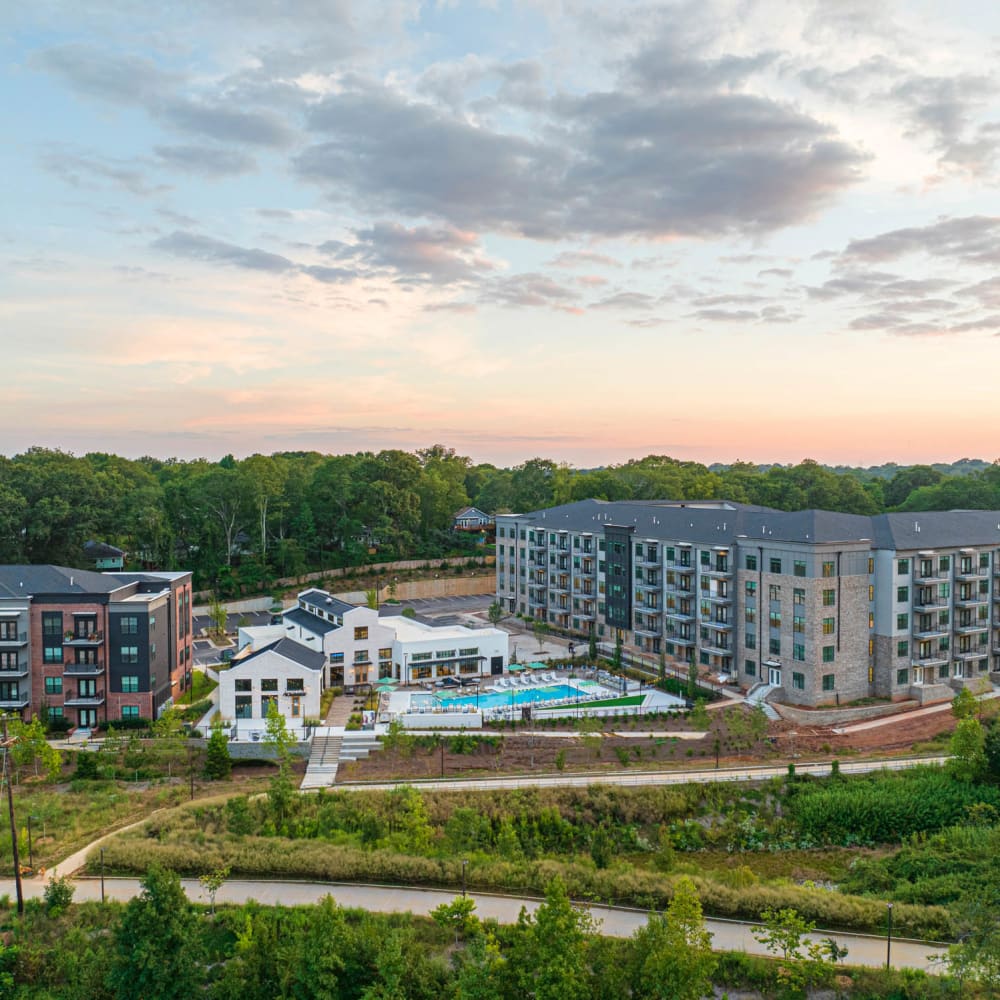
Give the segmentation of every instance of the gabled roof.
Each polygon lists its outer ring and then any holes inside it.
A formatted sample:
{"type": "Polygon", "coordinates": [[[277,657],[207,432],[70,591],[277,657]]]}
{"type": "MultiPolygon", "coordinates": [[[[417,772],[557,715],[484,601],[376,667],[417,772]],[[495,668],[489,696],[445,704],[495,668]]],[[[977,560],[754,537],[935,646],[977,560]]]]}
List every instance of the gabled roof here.
{"type": "Polygon", "coordinates": [[[0,565],[0,597],[22,598],[35,594],[111,594],[128,583],[113,575],[53,565],[0,565]]]}
{"type": "Polygon", "coordinates": [[[327,611],[342,615],[356,607],[339,599],[318,588],[313,588],[299,594],[298,599],[327,611]]]}
{"type": "Polygon", "coordinates": [[[107,543],[94,541],[88,541],[84,543],[83,550],[86,555],[91,558],[95,558],[124,557],[125,551],[107,543]]]}
{"type": "Polygon", "coordinates": [[[300,608],[293,608],[283,613],[282,617],[285,624],[291,623],[318,635],[324,635],[340,627],[336,623],[323,619],[300,608]]]}
{"type": "Polygon", "coordinates": [[[326,662],[326,655],[319,651],[312,650],[290,638],[282,638],[243,657],[239,661],[240,667],[266,653],[272,653],[312,670],[317,671],[321,670],[326,662]]]}
{"type": "Polygon", "coordinates": [[[456,520],[468,517],[476,517],[491,521],[491,516],[476,507],[467,506],[456,513],[453,519],[456,520]]]}

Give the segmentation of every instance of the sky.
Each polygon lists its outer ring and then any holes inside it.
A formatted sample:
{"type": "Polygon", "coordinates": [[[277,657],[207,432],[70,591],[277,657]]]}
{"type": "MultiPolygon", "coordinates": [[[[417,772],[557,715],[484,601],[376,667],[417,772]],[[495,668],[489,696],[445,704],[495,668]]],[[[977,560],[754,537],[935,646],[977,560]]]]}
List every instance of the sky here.
{"type": "Polygon", "coordinates": [[[11,455],[30,446],[189,458],[306,449],[332,453],[445,444],[478,460],[512,465],[537,455],[589,467],[653,453],[700,461],[817,461],[862,465],[998,457],[1000,347],[1000,6],[975,0],[703,0],[651,3],[568,0],[172,0],[39,0],[0,6],[0,100],[5,126],[0,151],[0,331],[8,388],[0,397],[0,452],[11,455]]]}

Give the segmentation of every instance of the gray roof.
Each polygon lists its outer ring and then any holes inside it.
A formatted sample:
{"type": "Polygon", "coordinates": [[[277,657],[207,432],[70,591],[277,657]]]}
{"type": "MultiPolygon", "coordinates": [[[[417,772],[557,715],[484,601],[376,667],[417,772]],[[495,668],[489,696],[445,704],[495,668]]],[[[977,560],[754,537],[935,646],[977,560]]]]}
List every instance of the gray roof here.
{"type": "Polygon", "coordinates": [[[339,599],[318,588],[314,588],[303,592],[299,595],[299,599],[341,615],[354,609],[355,605],[350,604],[339,599]]]}
{"type": "Polygon", "coordinates": [[[317,635],[323,635],[340,627],[336,623],[323,619],[300,608],[293,608],[283,613],[282,617],[285,624],[291,623],[312,632],[317,635]]]}
{"type": "Polygon", "coordinates": [[[127,582],[114,575],[52,565],[2,565],[0,569],[0,596],[18,598],[38,594],[109,594],[126,586],[127,582]]]}
{"type": "Polygon", "coordinates": [[[125,552],[121,549],[107,543],[94,541],[88,541],[84,543],[83,550],[88,557],[95,558],[117,557],[124,556],[125,552]]]}
{"type": "Polygon", "coordinates": [[[269,644],[241,658],[238,662],[242,665],[266,652],[273,652],[304,667],[316,671],[321,670],[326,662],[326,657],[323,652],[312,650],[291,638],[286,637],[269,644]]]}
{"type": "Polygon", "coordinates": [[[750,543],[754,540],[805,543],[871,542],[871,548],[901,550],[925,549],[1000,544],[1000,511],[958,511],[879,515],[874,517],[820,510],[786,512],[764,507],[729,502],[617,501],[586,500],[525,514],[500,516],[499,521],[507,517],[533,522],[535,529],[601,534],[609,526],[633,528],[633,538],[709,544],[750,543]]]}

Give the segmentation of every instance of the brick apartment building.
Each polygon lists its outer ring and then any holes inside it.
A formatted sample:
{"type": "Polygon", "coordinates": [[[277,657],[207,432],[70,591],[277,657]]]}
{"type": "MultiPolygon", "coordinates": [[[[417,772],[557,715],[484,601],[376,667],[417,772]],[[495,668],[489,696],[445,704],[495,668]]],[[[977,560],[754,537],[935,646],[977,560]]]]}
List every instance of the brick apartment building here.
{"type": "Polygon", "coordinates": [[[808,706],[849,702],[869,695],[935,701],[1000,669],[1000,511],[962,511],[862,516],[816,510],[788,512],[724,501],[695,502],[587,500],[529,513],[497,516],[496,596],[505,609],[577,633],[623,644],[655,658],[698,664],[702,670],[731,676],[747,689],[760,681],[770,685],[782,701],[808,706]]]}
{"type": "Polygon", "coordinates": [[[100,573],[50,565],[0,566],[0,710],[16,712],[26,719],[39,713],[44,704],[50,714],[67,718],[73,726],[85,727],[129,717],[156,718],[190,684],[192,667],[191,574],[187,572],[100,573]]]}

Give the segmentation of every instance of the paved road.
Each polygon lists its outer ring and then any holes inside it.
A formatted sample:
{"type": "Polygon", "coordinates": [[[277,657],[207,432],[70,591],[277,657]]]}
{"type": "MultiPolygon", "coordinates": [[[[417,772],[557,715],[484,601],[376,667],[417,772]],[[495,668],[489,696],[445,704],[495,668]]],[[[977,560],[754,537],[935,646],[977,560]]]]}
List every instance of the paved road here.
{"type": "MultiPolygon", "coordinates": [[[[341,782],[334,787],[338,790],[390,790],[405,785],[428,790],[478,790],[547,787],[584,787],[597,784],[612,784],[620,786],[639,786],[710,782],[758,781],[787,775],[787,765],[690,770],[609,772],[585,774],[569,774],[468,779],[420,780],[361,783],[341,782]]],[[[924,764],[943,764],[948,758],[944,756],[934,756],[875,761],[840,761],[839,768],[842,774],[860,774],[883,770],[903,770],[924,764]]],[[[796,774],[827,775],[831,773],[831,763],[796,763],[796,774]]]]}
{"type": "MultiPolygon", "coordinates": [[[[455,898],[455,891],[350,884],[230,880],[218,892],[217,902],[240,904],[252,899],[267,905],[302,905],[316,903],[328,895],[344,906],[385,913],[407,912],[426,916],[436,907],[455,898]]],[[[848,959],[851,964],[877,967],[885,964],[887,939],[878,936],[826,931],[812,934],[814,940],[834,939],[839,946],[848,948],[848,959]]],[[[717,950],[744,951],[751,954],[768,954],[751,934],[752,923],[708,918],[706,924],[717,950]]],[[[945,946],[894,938],[891,947],[892,964],[897,967],[933,970],[946,950],[945,946]]],[[[515,923],[522,905],[532,913],[540,901],[530,897],[513,897],[471,892],[479,917],[495,919],[502,923],[515,923]]],[[[588,911],[599,921],[602,934],[617,937],[628,937],[647,922],[645,911],[617,907],[591,906],[588,911]]],[[[106,878],[105,887],[106,898],[125,901],[138,894],[140,888],[138,879],[106,878]]],[[[76,882],[75,900],[101,900],[100,879],[87,878],[76,882]]],[[[207,903],[208,899],[197,880],[185,879],[182,884],[191,900],[207,903]]],[[[25,883],[25,894],[28,898],[41,896],[44,886],[38,879],[25,883]]],[[[0,889],[13,893],[13,885],[0,884],[0,889]]]]}

